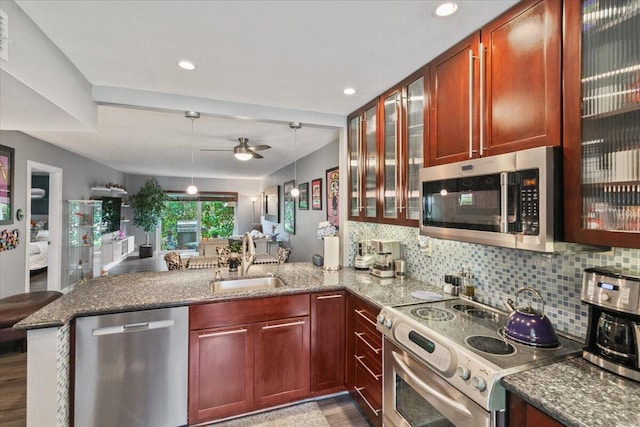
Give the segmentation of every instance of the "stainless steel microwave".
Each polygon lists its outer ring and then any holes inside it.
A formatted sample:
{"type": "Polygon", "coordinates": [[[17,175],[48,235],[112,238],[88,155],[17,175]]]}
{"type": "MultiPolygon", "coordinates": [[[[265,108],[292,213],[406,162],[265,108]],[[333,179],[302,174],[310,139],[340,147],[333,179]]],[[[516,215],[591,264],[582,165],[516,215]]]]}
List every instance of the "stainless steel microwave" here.
{"type": "Polygon", "coordinates": [[[561,182],[561,150],[556,147],[541,147],[510,153],[431,167],[421,169],[419,174],[421,207],[420,234],[432,237],[543,252],[554,252],[554,243],[561,238],[562,215],[560,194],[561,182]]]}

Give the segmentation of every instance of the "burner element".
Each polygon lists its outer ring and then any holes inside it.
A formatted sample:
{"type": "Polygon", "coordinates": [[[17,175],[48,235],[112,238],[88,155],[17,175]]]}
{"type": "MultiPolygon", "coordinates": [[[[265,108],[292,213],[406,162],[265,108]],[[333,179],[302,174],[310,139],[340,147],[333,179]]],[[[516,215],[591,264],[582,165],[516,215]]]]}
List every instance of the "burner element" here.
{"type": "Polygon", "coordinates": [[[449,321],[455,318],[454,314],[446,310],[430,307],[418,307],[411,310],[411,314],[419,318],[424,320],[437,321],[449,321]]]}
{"type": "Polygon", "coordinates": [[[486,353],[498,355],[510,355],[515,353],[516,351],[515,347],[503,340],[494,337],[478,335],[473,335],[466,338],[465,341],[469,346],[479,351],[486,353]]]}
{"type": "Polygon", "coordinates": [[[472,317],[483,319],[493,319],[497,316],[490,311],[479,308],[472,305],[466,304],[456,304],[451,307],[454,309],[462,312],[472,317]]]}

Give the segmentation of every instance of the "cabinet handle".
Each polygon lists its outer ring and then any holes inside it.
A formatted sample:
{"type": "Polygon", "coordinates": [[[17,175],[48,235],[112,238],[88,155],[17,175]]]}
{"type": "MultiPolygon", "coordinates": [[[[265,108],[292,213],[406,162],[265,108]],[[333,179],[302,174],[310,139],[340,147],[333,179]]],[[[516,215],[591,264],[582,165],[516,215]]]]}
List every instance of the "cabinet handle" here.
{"type": "Polygon", "coordinates": [[[247,331],[246,327],[241,329],[233,330],[229,331],[217,332],[204,334],[197,336],[200,338],[211,337],[216,336],[220,336],[232,334],[243,333],[247,331]]]}
{"type": "Polygon", "coordinates": [[[357,190],[358,208],[358,212],[361,212],[363,209],[362,194],[362,184],[363,164],[366,160],[365,152],[364,154],[363,149],[363,135],[365,127],[365,120],[361,116],[358,121],[357,144],[357,148],[359,159],[357,166],[357,190]]]}
{"type": "Polygon", "coordinates": [[[320,296],[316,297],[317,300],[332,299],[337,298],[341,298],[344,296],[340,294],[336,294],[334,295],[328,295],[320,296]]]}
{"type": "Polygon", "coordinates": [[[371,376],[375,378],[377,380],[379,380],[382,375],[380,374],[376,374],[366,365],[362,359],[364,359],[364,356],[361,356],[355,355],[356,360],[369,372],[371,376]]]}
{"type": "Polygon", "coordinates": [[[479,151],[480,156],[483,156],[485,151],[484,142],[484,138],[483,125],[486,121],[484,115],[484,97],[485,93],[484,76],[484,44],[481,42],[479,45],[479,51],[478,55],[479,59],[479,74],[480,78],[479,97],[479,115],[480,119],[479,126],[479,141],[480,146],[479,151]]]}
{"type": "Polygon", "coordinates": [[[473,62],[475,57],[471,48],[468,53],[469,59],[469,143],[469,158],[473,158],[473,153],[475,152],[473,149],[473,62]]]}
{"type": "Polygon", "coordinates": [[[360,396],[374,413],[376,417],[377,415],[378,417],[380,410],[381,409],[378,410],[374,409],[374,408],[369,402],[366,398],[360,391],[365,389],[365,387],[359,387],[361,388],[355,387],[354,388],[354,389],[360,396]]]}
{"type": "Polygon", "coordinates": [[[382,350],[379,348],[377,349],[372,346],[367,340],[363,338],[364,333],[361,333],[355,332],[355,335],[359,338],[373,351],[377,354],[382,350]]]}
{"type": "Polygon", "coordinates": [[[263,326],[262,328],[263,330],[270,329],[292,326],[304,324],[307,322],[303,320],[301,321],[292,322],[288,323],[271,325],[263,326]]]}
{"type": "Polygon", "coordinates": [[[377,326],[376,322],[375,322],[370,319],[364,314],[366,312],[363,310],[355,310],[355,312],[363,318],[372,325],[372,326],[377,327],[377,326]]]}
{"type": "Polygon", "coordinates": [[[401,202],[400,181],[398,178],[400,177],[402,165],[402,149],[398,132],[401,120],[400,115],[400,110],[399,99],[396,94],[396,113],[395,115],[396,119],[395,130],[394,128],[395,136],[396,148],[398,155],[398,160],[401,162],[396,172],[395,193],[395,204],[396,216],[398,211],[398,210],[402,211],[401,202]]]}

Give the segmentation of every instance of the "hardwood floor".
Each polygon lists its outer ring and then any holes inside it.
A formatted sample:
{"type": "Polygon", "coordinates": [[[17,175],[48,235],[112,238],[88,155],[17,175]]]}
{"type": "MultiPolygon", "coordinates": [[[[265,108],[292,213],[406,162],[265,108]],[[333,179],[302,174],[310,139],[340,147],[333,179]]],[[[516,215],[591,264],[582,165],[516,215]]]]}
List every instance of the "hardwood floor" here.
{"type": "MultiPolygon", "coordinates": [[[[26,385],[27,353],[20,353],[12,343],[0,344],[0,427],[22,427],[26,425],[26,385]]],[[[349,395],[345,394],[317,401],[323,415],[331,427],[367,427],[369,424],[349,395]]],[[[135,272],[168,271],[161,253],[149,258],[140,258],[136,255],[132,255],[108,271],[109,275],[135,272]]]]}

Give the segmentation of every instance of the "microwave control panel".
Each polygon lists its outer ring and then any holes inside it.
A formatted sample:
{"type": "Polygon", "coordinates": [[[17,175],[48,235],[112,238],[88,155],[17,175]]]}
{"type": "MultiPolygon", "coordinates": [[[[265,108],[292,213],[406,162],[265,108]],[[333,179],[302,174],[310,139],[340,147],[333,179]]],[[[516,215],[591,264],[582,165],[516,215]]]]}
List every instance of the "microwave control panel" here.
{"type": "Polygon", "coordinates": [[[540,209],[539,186],[539,169],[530,169],[532,170],[518,171],[517,176],[520,192],[519,197],[520,213],[522,228],[521,232],[525,235],[539,235],[540,231],[540,220],[539,213],[540,209]]]}

